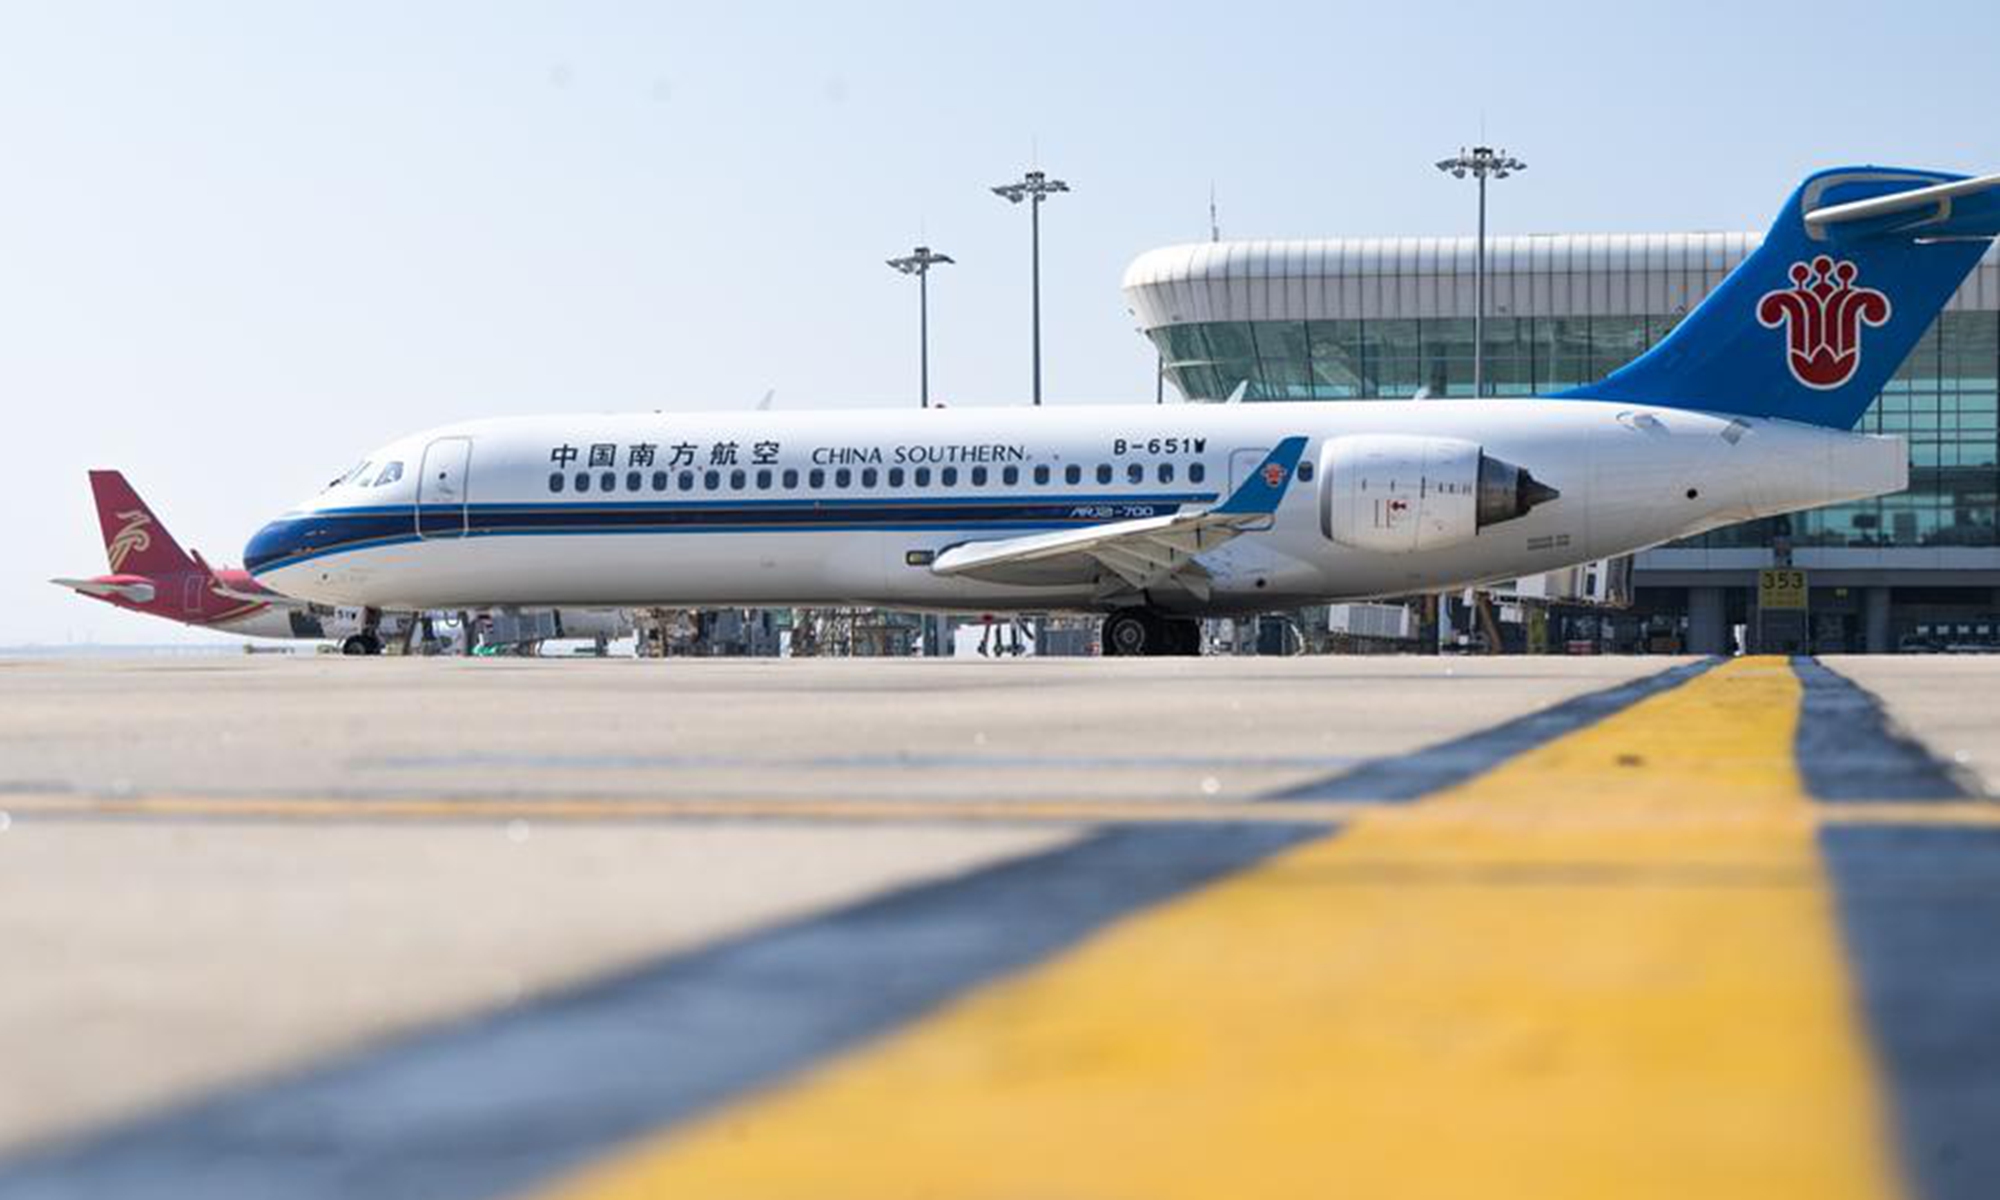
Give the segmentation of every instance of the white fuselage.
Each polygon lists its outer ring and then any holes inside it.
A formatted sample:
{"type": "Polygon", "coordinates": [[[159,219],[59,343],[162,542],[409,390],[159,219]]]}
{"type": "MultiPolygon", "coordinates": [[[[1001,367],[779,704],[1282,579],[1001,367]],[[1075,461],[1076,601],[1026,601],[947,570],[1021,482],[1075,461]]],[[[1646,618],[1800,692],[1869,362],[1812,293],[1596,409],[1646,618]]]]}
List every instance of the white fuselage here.
{"type": "Polygon", "coordinates": [[[963,610],[1096,610],[1141,602],[1177,612],[1246,612],[1304,603],[1438,590],[1524,576],[1640,549],[1728,523],[1895,491],[1907,482],[1903,443],[1811,426],[1662,407],[1527,399],[550,416],[469,422],[408,437],[374,452],[359,481],[336,485],[259,532],[246,553],[257,579],[285,594],[329,604],[418,609],[478,605],[864,605],[963,610]],[[1268,524],[1201,556],[1205,594],[1122,595],[1099,578],[1025,585],[937,575],[927,565],[936,553],[960,544],[1201,509],[1226,497],[1276,443],[1292,435],[1310,439],[1301,470],[1268,524]],[[1449,546],[1391,551],[1334,541],[1323,519],[1324,489],[1338,486],[1330,442],[1374,436],[1460,439],[1531,473],[1561,496],[1449,546]],[[364,487],[390,461],[404,464],[395,481],[364,487]]]}

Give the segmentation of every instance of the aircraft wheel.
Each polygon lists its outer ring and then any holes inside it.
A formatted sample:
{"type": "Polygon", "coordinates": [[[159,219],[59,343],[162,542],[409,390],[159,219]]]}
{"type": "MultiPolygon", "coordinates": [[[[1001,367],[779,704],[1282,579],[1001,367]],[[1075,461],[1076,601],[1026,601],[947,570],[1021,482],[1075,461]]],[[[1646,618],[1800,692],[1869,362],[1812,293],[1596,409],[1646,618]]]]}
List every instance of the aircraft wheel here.
{"type": "Polygon", "coordinates": [[[342,655],[367,656],[380,655],[383,651],[383,644],[377,636],[371,633],[364,632],[350,636],[343,640],[341,648],[342,655]]]}
{"type": "Polygon", "coordinates": [[[1164,622],[1165,638],[1164,652],[1176,656],[1201,656],[1201,623],[1196,619],[1169,619],[1164,622]]]}
{"type": "Polygon", "coordinates": [[[1101,634],[1103,652],[1106,657],[1133,657],[1161,654],[1164,639],[1161,624],[1151,614],[1134,610],[1123,610],[1105,617],[1101,634]]]}

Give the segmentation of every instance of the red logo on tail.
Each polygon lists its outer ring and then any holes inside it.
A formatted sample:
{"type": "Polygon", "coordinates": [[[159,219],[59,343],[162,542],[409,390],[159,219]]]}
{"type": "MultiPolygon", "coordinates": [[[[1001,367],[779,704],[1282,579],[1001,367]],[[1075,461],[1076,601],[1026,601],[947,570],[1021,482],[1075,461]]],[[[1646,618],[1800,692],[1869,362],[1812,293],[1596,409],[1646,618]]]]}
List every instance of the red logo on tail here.
{"type": "Polygon", "coordinates": [[[1268,486],[1275,488],[1279,486],[1284,482],[1287,472],[1284,467],[1276,463],[1267,464],[1263,471],[1264,479],[1268,486]]]}
{"type": "Polygon", "coordinates": [[[1862,326],[1880,327],[1890,319],[1892,308],[1888,295],[1876,289],[1855,285],[1859,267],[1821,254],[1810,262],[1793,263],[1789,273],[1793,287],[1767,292],[1759,301],[1756,314],[1760,324],[1770,328],[1788,327],[1787,365],[1792,375],[1804,386],[1822,390],[1837,388],[1853,377],[1860,363],[1862,326]]]}

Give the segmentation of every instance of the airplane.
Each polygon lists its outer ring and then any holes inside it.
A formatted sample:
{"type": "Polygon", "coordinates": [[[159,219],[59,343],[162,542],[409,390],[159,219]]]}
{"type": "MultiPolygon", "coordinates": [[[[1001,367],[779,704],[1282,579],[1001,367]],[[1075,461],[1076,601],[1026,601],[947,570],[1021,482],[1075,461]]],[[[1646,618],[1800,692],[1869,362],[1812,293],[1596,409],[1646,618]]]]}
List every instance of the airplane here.
{"type": "Polygon", "coordinates": [[[1101,613],[1106,655],[1198,654],[1197,618],[1481,586],[1621,555],[1736,522],[1894,492],[1908,485],[1904,442],[1849,432],[2000,229],[2000,176],[1850,166],[1814,173],[1793,191],[1761,246],[1655,347],[1605,379],[1548,397],[1022,408],[548,416],[470,421],[404,437],[370,453],[363,468],[260,529],[244,552],[252,577],[289,594],[373,611],[468,604],[861,605],[940,611],[1101,613]]]}
{"type": "MultiPolygon", "coordinates": [[[[420,617],[413,612],[376,613],[371,620],[362,608],[319,605],[285,596],[258,583],[244,569],[212,568],[198,552],[184,550],[119,471],[94,469],[89,474],[111,573],[89,578],[57,578],[50,582],[123,609],[249,637],[319,640],[337,639],[347,654],[381,654],[384,638],[398,636],[420,617]]],[[[536,645],[551,638],[577,638],[604,643],[633,633],[630,615],[619,610],[577,609],[535,613],[492,613],[478,605],[481,649],[536,645]]]]}
{"type": "Polygon", "coordinates": [[[50,582],[117,607],[186,624],[252,637],[292,639],[323,639],[329,637],[327,611],[282,595],[261,584],[243,569],[213,568],[197,553],[185,551],[118,470],[93,470],[89,473],[110,571],[90,578],[57,578],[50,582]]]}

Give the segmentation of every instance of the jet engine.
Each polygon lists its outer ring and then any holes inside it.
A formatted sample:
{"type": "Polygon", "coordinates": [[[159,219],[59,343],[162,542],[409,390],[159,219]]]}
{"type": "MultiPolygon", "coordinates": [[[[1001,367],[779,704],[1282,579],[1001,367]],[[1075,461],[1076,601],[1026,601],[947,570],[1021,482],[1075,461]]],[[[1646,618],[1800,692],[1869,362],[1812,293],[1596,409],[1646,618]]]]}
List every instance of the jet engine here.
{"type": "Polygon", "coordinates": [[[1478,444],[1460,439],[1409,435],[1355,435],[1330,439],[1322,449],[1320,468],[1320,508],[1322,533],[1331,540],[1354,548],[1389,553],[1409,553],[1439,549],[1469,541],[1483,529],[1524,516],[1536,506],[1558,498],[1558,491],[1534,479],[1528,470],[1486,454],[1478,444]]]}

